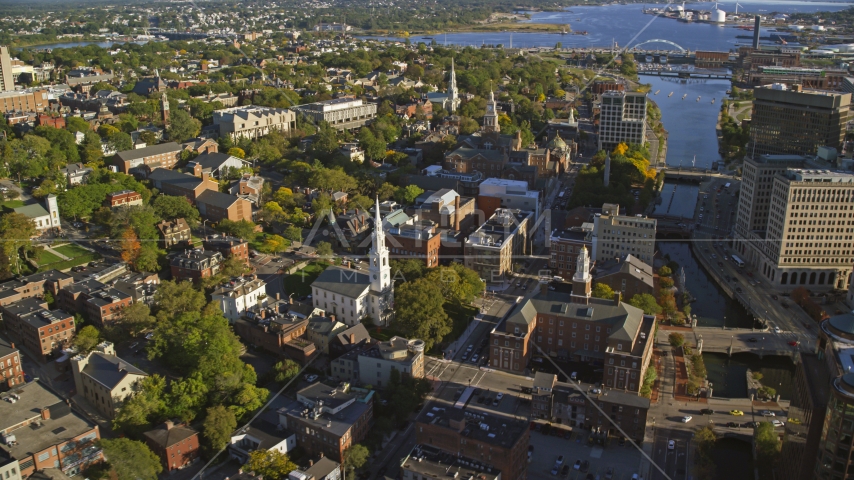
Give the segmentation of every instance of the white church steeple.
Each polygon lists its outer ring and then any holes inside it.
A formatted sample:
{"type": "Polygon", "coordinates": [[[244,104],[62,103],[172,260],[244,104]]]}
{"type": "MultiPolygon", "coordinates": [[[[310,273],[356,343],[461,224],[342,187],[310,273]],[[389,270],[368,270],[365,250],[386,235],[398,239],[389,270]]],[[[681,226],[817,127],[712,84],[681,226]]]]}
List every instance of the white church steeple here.
{"type": "Polygon", "coordinates": [[[490,90],[490,95],[486,107],[486,112],[483,118],[483,125],[482,130],[485,132],[500,132],[500,128],[498,120],[498,115],[496,102],[494,96],[494,92],[490,90]]]}
{"type": "Polygon", "coordinates": [[[447,92],[447,109],[452,113],[456,112],[457,108],[459,105],[460,101],[458,97],[458,92],[454,64],[454,60],[452,57],[452,62],[448,87],[447,92]]]}
{"type": "Polygon", "coordinates": [[[385,242],[385,236],[378,198],[376,199],[375,227],[372,236],[372,248],[370,252],[370,266],[369,270],[371,279],[371,290],[378,292],[384,292],[391,284],[391,271],[389,261],[389,252],[385,242]]]}

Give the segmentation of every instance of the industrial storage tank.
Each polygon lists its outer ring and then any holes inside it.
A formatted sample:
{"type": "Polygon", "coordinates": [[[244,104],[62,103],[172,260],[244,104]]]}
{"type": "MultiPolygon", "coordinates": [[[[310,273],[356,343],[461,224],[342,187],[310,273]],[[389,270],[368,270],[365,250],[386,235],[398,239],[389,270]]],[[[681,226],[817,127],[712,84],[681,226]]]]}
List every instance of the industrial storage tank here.
{"type": "Polygon", "coordinates": [[[718,9],[712,12],[711,18],[711,22],[716,23],[725,23],[726,19],[726,12],[722,10],[718,9]]]}

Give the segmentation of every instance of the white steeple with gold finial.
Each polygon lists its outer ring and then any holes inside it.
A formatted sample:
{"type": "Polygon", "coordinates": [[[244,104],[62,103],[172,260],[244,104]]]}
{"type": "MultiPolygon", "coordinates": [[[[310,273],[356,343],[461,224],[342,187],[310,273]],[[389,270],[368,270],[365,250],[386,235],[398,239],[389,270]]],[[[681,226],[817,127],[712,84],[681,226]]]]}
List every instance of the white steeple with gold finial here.
{"type": "Polygon", "coordinates": [[[498,115],[496,102],[494,96],[494,92],[490,90],[490,95],[486,107],[486,112],[483,119],[483,132],[500,132],[500,127],[498,121],[498,115]]]}
{"type": "Polygon", "coordinates": [[[372,236],[372,247],[370,253],[370,264],[369,271],[371,279],[371,289],[377,292],[383,292],[391,285],[391,270],[389,262],[389,252],[385,242],[385,236],[378,198],[376,200],[374,230],[372,236]]]}

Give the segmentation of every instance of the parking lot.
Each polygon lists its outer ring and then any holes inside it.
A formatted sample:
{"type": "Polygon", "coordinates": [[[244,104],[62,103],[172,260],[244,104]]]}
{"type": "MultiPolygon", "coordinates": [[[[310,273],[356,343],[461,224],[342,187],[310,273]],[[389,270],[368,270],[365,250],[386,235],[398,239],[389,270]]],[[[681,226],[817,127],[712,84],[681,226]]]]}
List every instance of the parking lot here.
{"type": "Polygon", "coordinates": [[[528,478],[533,479],[554,479],[583,480],[589,475],[598,480],[606,480],[606,473],[609,467],[613,469],[612,480],[631,480],[632,475],[638,472],[642,454],[628,443],[620,447],[616,441],[606,447],[589,445],[586,440],[586,431],[573,432],[570,439],[561,438],[531,431],[530,444],[534,446],[533,459],[528,468],[528,478]],[[560,473],[555,477],[550,473],[559,455],[564,455],[563,465],[569,466],[568,472],[565,476],[560,473]],[[576,461],[588,461],[589,465],[586,472],[574,468],[576,461]]]}

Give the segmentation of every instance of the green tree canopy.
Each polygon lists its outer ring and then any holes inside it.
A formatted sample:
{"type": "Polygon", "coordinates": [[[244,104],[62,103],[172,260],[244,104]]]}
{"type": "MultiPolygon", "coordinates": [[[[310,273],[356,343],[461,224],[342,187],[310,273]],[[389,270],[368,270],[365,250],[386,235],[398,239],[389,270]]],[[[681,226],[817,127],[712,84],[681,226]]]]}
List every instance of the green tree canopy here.
{"type": "Polygon", "coordinates": [[[225,447],[228,443],[233,432],[237,426],[237,421],[233,412],[221,405],[217,405],[207,409],[207,414],[203,424],[203,430],[202,434],[209,451],[216,452],[225,447]]]}
{"type": "Polygon", "coordinates": [[[177,142],[182,142],[198,136],[202,126],[200,121],[194,118],[184,110],[176,110],[170,112],[169,123],[167,131],[170,140],[177,142]]]}
{"type": "Polygon", "coordinates": [[[644,311],[645,314],[650,315],[656,315],[661,313],[661,309],[656,300],[652,295],[644,293],[645,294],[636,294],[629,300],[629,304],[644,311]]]}
{"type": "Polygon", "coordinates": [[[286,478],[290,472],[298,468],[296,464],[292,462],[288,456],[276,450],[268,450],[261,449],[250,452],[249,460],[245,466],[245,469],[260,475],[264,478],[275,479],[286,478]]]}
{"type": "Polygon", "coordinates": [[[112,467],[119,479],[156,480],[163,469],[161,462],[158,456],[152,452],[145,443],[125,438],[116,439],[100,439],[97,444],[103,449],[104,456],[112,467]]]}
{"type": "Polygon", "coordinates": [[[200,215],[198,210],[185,196],[157,195],[152,204],[153,208],[157,215],[166,220],[173,220],[179,218],[184,218],[193,229],[200,222],[200,215]]]}
{"type": "Polygon", "coordinates": [[[608,285],[603,283],[594,283],[591,295],[596,298],[607,299],[613,299],[615,293],[612,288],[608,285]]]}
{"type": "Polygon", "coordinates": [[[436,343],[441,342],[445,335],[451,332],[452,327],[451,322],[443,307],[445,301],[441,288],[424,277],[417,280],[400,284],[395,293],[396,312],[394,325],[401,330],[405,337],[422,339],[425,343],[426,349],[429,350],[436,343]]]}
{"type": "Polygon", "coordinates": [[[101,341],[100,333],[97,328],[91,325],[87,325],[79,330],[74,340],[74,345],[79,353],[84,355],[92,351],[101,341]]]}

